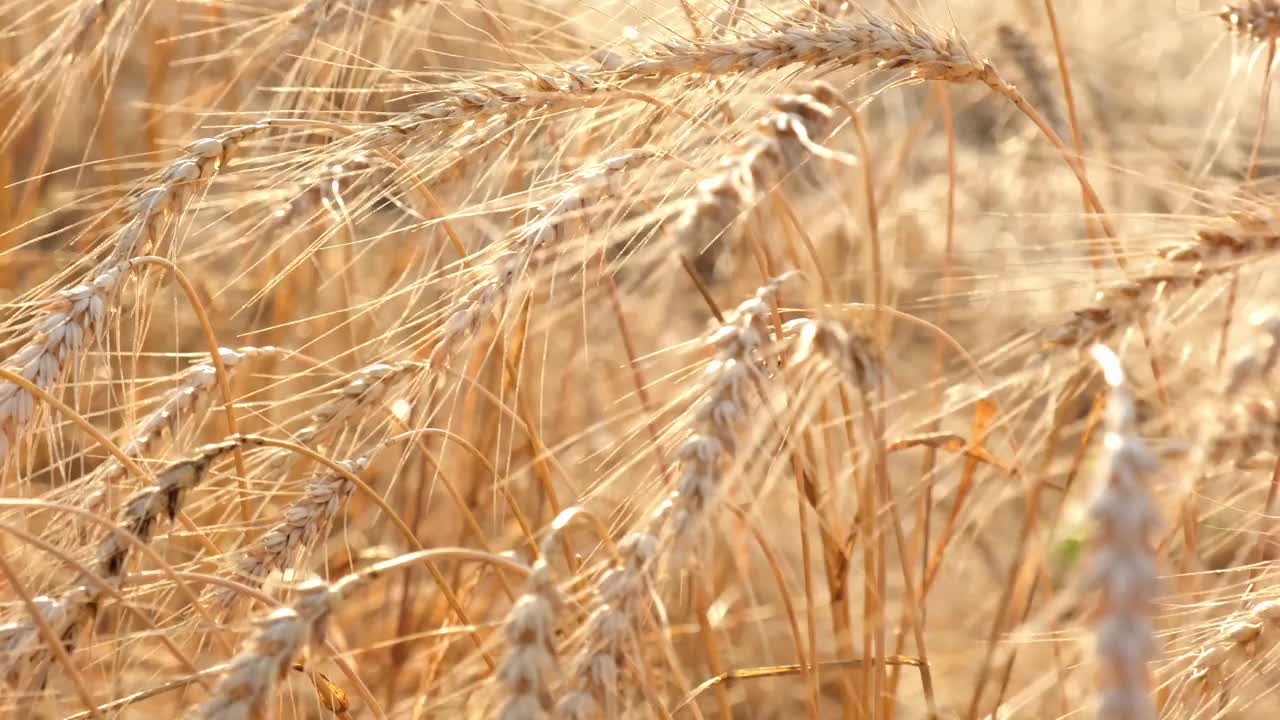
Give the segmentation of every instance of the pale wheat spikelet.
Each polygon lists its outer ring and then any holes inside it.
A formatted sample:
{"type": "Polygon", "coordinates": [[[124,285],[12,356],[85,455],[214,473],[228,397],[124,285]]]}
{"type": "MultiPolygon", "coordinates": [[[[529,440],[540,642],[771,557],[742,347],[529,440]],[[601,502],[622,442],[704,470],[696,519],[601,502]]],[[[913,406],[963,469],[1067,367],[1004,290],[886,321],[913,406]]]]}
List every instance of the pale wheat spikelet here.
{"type": "MultiPolygon", "coordinates": [[[[43,660],[47,652],[33,618],[25,616],[0,625],[0,681],[16,686],[24,673],[42,674],[46,667],[43,660]]],[[[95,614],[100,600],[100,593],[96,587],[86,584],[75,586],[54,596],[41,596],[34,598],[37,610],[52,630],[67,644],[74,645],[81,622],[95,614]]]]}
{"type": "Polygon", "coordinates": [[[961,82],[979,81],[995,87],[1005,87],[989,62],[969,49],[956,37],[940,37],[917,26],[907,26],[864,11],[860,21],[824,19],[817,23],[782,23],[757,34],[719,42],[673,42],[645,57],[626,62],[616,69],[601,73],[604,77],[662,79],[697,73],[715,75],[756,73],[801,64],[814,68],[873,66],[878,69],[907,69],[915,78],[961,82]]]}
{"type": "Polygon", "coordinates": [[[209,699],[187,714],[188,720],[244,720],[263,717],[275,686],[289,669],[295,656],[308,646],[323,642],[327,623],[333,608],[334,596],[329,585],[321,581],[309,581],[295,591],[296,596],[288,607],[278,608],[257,621],[254,634],[232,661],[209,699]]]}
{"type": "MultiPolygon", "coordinates": [[[[208,403],[210,393],[217,387],[217,373],[212,361],[205,361],[194,365],[183,372],[175,388],[166,393],[157,407],[137,422],[133,434],[121,449],[128,458],[138,459],[153,452],[167,431],[173,438],[185,423],[200,413],[200,409],[208,403]]],[[[246,346],[235,349],[219,348],[220,359],[229,374],[234,374],[245,362],[256,358],[279,355],[282,351],[272,346],[256,347],[246,346]]],[[[97,482],[110,484],[124,477],[128,470],[114,457],[107,460],[94,474],[97,482]]],[[[87,503],[87,507],[97,507],[102,491],[95,491],[87,503]]]]}
{"type": "MultiPolygon", "coordinates": [[[[347,375],[341,387],[330,397],[309,413],[307,425],[292,433],[291,439],[299,444],[308,445],[320,442],[344,426],[353,418],[362,419],[366,413],[380,406],[405,384],[420,376],[427,366],[418,361],[375,362],[347,375]]],[[[279,448],[267,458],[263,472],[278,475],[298,459],[298,454],[279,448]]]]}
{"type": "MultiPolygon", "coordinates": [[[[557,587],[548,558],[561,525],[558,518],[547,538],[541,544],[539,557],[531,567],[524,590],[507,615],[504,625],[504,635],[509,648],[496,673],[496,679],[508,695],[495,716],[500,720],[537,720],[547,717],[553,706],[551,683],[560,666],[555,645],[556,618],[566,602],[557,587]]],[[[561,518],[568,517],[570,510],[561,513],[561,518]]]]}
{"type": "Polygon", "coordinates": [[[1280,601],[1266,600],[1253,605],[1243,613],[1225,623],[1212,641],[1196,652],[1189,671],[1189,679],[1198,683],[1208,683],[1220,679],[1223,665],[1238,651],[1245,651],[1262,641],[1266,631],[1280,625],[1280,601]]]}
{"type": "Polygon", "coordinates": [[[824,83],[814,83],[807,91],[785,94],[771,99],[772,112],[761,119],[747,136],[721,161],[717,172],[699,183],[693,198],[674,223],[673,230],[679,244],[697,253],[697,265],[702,273],[711,275],[720,252],[713,245],[714,240],[775,183],[779,182],[797,169],[812,155],[824,156],[829,152],[816,143],[824,139],[830,126],[833,112],[830,105],[836,95],[836,91],[824,83]]]}
{"type": "MultiPolygon", "coordinates": [[[[237,437],[202,447],[190,457],[170,464],[157,473],[152,484],[136,493],[124,502],[117,520],[118,532],[109,532],[99,541],[90,570],[100,582],[91,582],[83,579],[76,585],[46,602],[47,613],[41,612],[69,649],[75,646],[81,626],[94,618],[107,587],[119,587],[134,545],[120,534],[125,534],[144,544],[150,543],[158,522],[163,518],[173,521],[182,509],[188,493],[206,477],[213,464],[236,449],[257,441],[252,438],[237,437]]],[[[23,618],[0,628],[0,637],[7,638],[0,659],[0,677],[12,677],[28,666],[42,667],[48,650],[42,646],[32,618],[23,618]]]]}
{"type": "Polygon", "coordinates": [[[272,120],[266,119],[259,122],[230,129],[215,136],[198,139],[186,146],[183,151],[183,156],[167,165],[161,172],[157,183],[134,198],[131,220],[112,238],[112,252],[105,265],[110,266],[148,251],[157,239],[161,224],[168,214],[178,210],[183,200],[195,190],[199,181],[208,179],[229,161],[230,156],[241,144],[272,127],[272,120]]]}
{"type": "Polygon", "coordinates": [[[556,717],[565,720],[593,720],[602,714],[606,717],[617,717],[621,708],[619,697],[622,688],[620,681],[626,657],[637,650],[635,626],[640,612],[645,605],[649,568],[658,555],[658,539],[648,532],[632,532],[618,546],[620,561],[603,573],[596,585],[599,603],[590,614],[582,631],[583,645],[569,663],[570,679],[556,707],[556,717]]]}
{"type": "Polygon", "coordinates": [[[794,338],[793,364],[802,365],[812,358],[819,357],[834,365],[843,376],[850,379],[859,390],[867,391],[882,381],[884,377],[883,361],[875,350],[871,338],[855,328],[848,327],[841,323],[805,318],[791,321],[783,326],[783,334],[794,338]]]}
{"type": "Polygon", "coordinates": [[[733,461],[736,444],[736,428],[746,418],[748,394],[762,386],[774,339],[767,322],[772,309],[769,303],[786,275],[758,289],[754,297],[738,305],[704,341],[716,356],[707,363],[699,383],[704,392],[689,411],[691,430],[673,452],[680,466],[674,490],[647,521],[647,528],[633,532],[620,544],[621,561],[602,575],[596,586],[599,602],[586,622],[585,643],[571,662],[571,688],[558,705],[558,715],[566,720],[595,717],[603,711],[608,718],[616,715],[622,659],[631,650],[639,608],[644,604],[649,572],[664,548],[672,552],[687,553],[693,545],[688,535],[699,526],[721,489],[725,467],[733,461]]]}
{"type": "Polygon", "coordinates": [[[1096,635],[1101,691],[1097,717],[1103,720],[1154,720],[1156,713],[1150,694],[1148,661],[1158,653],[1151,616],[1157,580],[1152,540],[1161,521],[1146,487],[1157,470],[1157,460],[1136,432],[1136,413],[1119,359],[1107,347],[1098,345],[1092,350],[1110,387],[1105,438],[1105,467],[1099,474],[1100,487],[1090,508],[1097,525],[1094,554],[1087,585],[1100,593],[1096,635]]]}
{"type": "MultiPolygon", "coordinates": [[[[77,367],[83,355],[93,343],[100,341],[108,323],[112,307],[128,276],[135,256],[146,253],[156,240],[164,219],[178,208],[197,182],[211,175],[241,142],[268,127],[269,121],[230,130],[217,136],[198,140],[186,147],[183,157],[167,166],[160,174],[159,182],[136,198],[131,219],[112,237],[110,255],[86,282],[62,291],[47,304],[42,317],[35,321],[26,344],[5,361],[4,365],[41,388],[50,389],[77,367]]],[[[16,384],[0,381],[0,466],[7,462],[11,452],[27,433],[36,417],[36,403],[30,393],[16,384]]]]}
{"type": "Polygon", "coordinates": [[[1275,0],[1245,0],[1245,2],[1231,3],[1224,5],[1219,15],[1232,32],[1256,42],[1267,42],[1280,36],[1280,3],[1275,0]]]}
{"type": "Polygon", "coordinates": [[[1107,339],[1156,309],[1173,291],[1200,287],[1206,282],[1241,266],[1267,258],[1280,247],[1280,224],[1276,219],[1255,215],[1235,215],[1222,227],[1199,229],[1194,239],[1161,249],[1158,254],[1161,259],[1140,276],[1099,289],[1088,307],[1075,310],[1071,318],[1049,329],[1044,336],[1049,345],[1081,348],[1107,339]]]}
{"type": "Polygon", "coordinates": [[[496,310],[506,305],[514,289],[540,254],[560,247],[573,231],[573,225],[584,211],[602,199],[621,191],[620,178],[625,171],[656,155],[654,150],[640,149],[620,154],[575,174],[566,188],[538,206],[535,219],[512,232],[509,245],[484,266],[483,272],[488,276],[473,286],[450,307],[431,355],[431,363],[437,367],[444,366],[477,331],[483,322],[496,310]]]}
{"type": "Polygon", "coordinates": [[[559,70],[531,72],[518,76],[516,82],[475,83],[460,87],[442,89],[443,99],[420,105],[409,111],[377,124],[364,137],[370,147],[384,146],[413,138],[427,137],[440,132],[455,129],[465,124],[505,114],[526,115],[539,109],[552,110],[567,107],[578,109],[594,107],[616,98],[635,96],[615,84],[591,74],[595,68],[571,64],[559,70]]]}
{"type": "Polygon", "coordinates": [[[667,502],[660,510],[675,537],[675,546],[689,549],[688,533],[701,521],[721,490],[726,466],[732,465],[737,449],[736,429],[748,416],[748,397],[755,390],[765,386],[767,365],[774,339],[768,323],[771,311],[770,301],[778,289],[781,279],[759,289],[754,297],[739,304],[705,340],[705,345],[716,353],[707,363],[699,381],[703,392],[689,412],[691,430],[673,453],[679,464],[676,486],[667,502]]]}
{"type": "MultiPolygon", "coordinates": [[[[423,363],[412,361],[399,361],[387,363],[372,363],[352,373],[333,397],[310,412],[308,425],[292,434],[296,442],[305,444],[313,442],[349,419],[382,403],[404,382],[414,377],[425,368],[423,363]]],[[[285,451],[284,456],[293,455],[285,451]]]]}
{"type": "MultiPolygon", "coordinates": [[[[232,561],[234,578],[255,587],[260,586],[270,570],[289,570],[297,558],[329,528],[355,491],[354,485],[340,474],[330,471],[322,471],[311,476],[306,482],[302,494],[282,511],[273,525],[249,547],[239,552],[232,561]]],[[[376,449],[365,455],[338,463],[348,472],[356,474],[366,469],[376,453],[376,449]]],[[[229,605],[239,597],[234,590],[219,588],[214,591],[215,602],[223,606],[229,605]]]]}

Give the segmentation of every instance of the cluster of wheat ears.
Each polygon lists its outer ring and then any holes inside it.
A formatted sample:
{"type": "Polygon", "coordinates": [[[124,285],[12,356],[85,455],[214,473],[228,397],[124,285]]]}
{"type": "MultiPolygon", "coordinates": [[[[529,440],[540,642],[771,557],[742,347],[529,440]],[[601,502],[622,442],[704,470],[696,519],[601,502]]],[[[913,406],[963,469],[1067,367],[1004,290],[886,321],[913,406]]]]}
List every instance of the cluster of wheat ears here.
{"type": "Polygon", "coordinates": [[[1270,109],[1280,30],[1280,1],[1247,0],[1216,8],[1169,0],[145,0],[0,0],[0,717],[31,718],[696,718],[1263,718],[1280,700],[1280,308],[1269,263],[1280,250],[1280,150],[1270,109]]]}

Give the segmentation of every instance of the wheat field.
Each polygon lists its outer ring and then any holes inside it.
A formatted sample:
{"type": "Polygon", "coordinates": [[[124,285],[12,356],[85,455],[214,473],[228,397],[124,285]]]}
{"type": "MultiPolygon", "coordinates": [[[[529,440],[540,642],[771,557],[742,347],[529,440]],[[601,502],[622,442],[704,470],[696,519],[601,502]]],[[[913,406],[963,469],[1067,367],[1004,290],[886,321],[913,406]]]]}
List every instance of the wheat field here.
{"type": "Polygon", "coordinates": [[[739,719],[1098,718],[1103,720],[1267,718],[1280,707],[1280,356],[1280,278],[1265,265],[1280,248],[1280,151],[1274,105],[1280,1],[1024,0],[0,0],[0,716],[7,718],[739,719]]]}

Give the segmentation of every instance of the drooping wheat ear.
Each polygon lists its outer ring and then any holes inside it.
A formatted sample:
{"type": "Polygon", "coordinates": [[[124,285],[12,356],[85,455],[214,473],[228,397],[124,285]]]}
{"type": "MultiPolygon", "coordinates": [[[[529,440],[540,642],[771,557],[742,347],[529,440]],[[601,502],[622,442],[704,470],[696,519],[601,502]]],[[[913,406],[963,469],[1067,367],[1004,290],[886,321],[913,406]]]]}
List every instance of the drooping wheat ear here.
{"type": "MultiPolygon", "coordinates": [[[[415,361],[398,361],[387,363],[373,363],[347,375],[345,381],[335,394],[310,412],[307,425],[293,433],[292,440],[303,445],[311,445],[322,441],[345,426],[350,420],[363,418],[367,412],[381,405],[405,384],[420,376],[428,365],[415,361]]],[[[277,449],[266,459],[263,472],[280,475],[301,456],[285,449],[277,449]]]]}
{"type": "Polygon", "coordinates": [[[619,716],[620,677],[627,657],[637,652],[635,627],[641,610],[645,604],[649,570],[658,553],[658,539],[648,532],[633,532],[618,545],[620,561],[602,574],[596,586],[599,603],[590,614],[582,631],[583,645],[570,662],[570,676],[568,685],[556,706],[556,717],[565,720],[594,720],[602,715],[613,718],[619,716]]]}
{"type": "Polygon", "coordinates": [[[309,645],[322,643],[335,599],[329,584],[314,579],[297,588],[295,597],[288,607],[278,608],[257,622],[254,634],[232,661],[210,698],[186,715],[191,720],[241,720],[264,717],[274,687],[287,672],[295,656],[309,645]]]}
{"type": "Polygon", "coordinates": [[[999,45],[1008,55],[1025,81],[1022,86],[1028,98],[1041,112],[1050,126],[1061,137],[1067,137],[1068,129],[1058,94],[1058,86],[1037,45],[1028,35],[1013,25],[1002,23],[996,28],[999,45]]]}
{"type": "MultiPolygon", "coordinates": [[[[224,441],[204,446],[190,457],[170,464],[156,474],[154,482],[125,501],[117,520],[118,532],[109,532],[99,541],[90,570],[99,583],[82,579],[73,587],[46,602],[49,613],[44,616],[69,649],[76,644],[80,628],[94,618],[107,587],[119,587],[134,546],[124,535],[142,544],[149,544],[157,525],[163,517],[172,522],[183,508],[187,494],[204,479],[215,462],[237,449],[257,443],[255,438],[235,437],[224,441]]],[[[34,618],[24,618],[0,629],[0,637],[8,636],[7,656],[0,658],[0,677],[8,677],[22,671],[25,666],[43,666],[48,650],[39,644],[34,618]]]]}
{"type": "Polygon", "coordinates": [[[603,709],[606,717],[616,717],[620,669],[634,639],[638,611],[645,603],[645,592],[653,564],[668,550],[678,563],[694,548],[689,534],[707,520],[707,512],[720,492],[726,466],[732,462],[736,446],[736,430],[747,415],[747,396],[767,380],[764,364],[768,362],[774,339],[767,323],[771,308],[769,302],[787,276],[783,276],[758,289],[754,296],[726,315],[725,321],[707,336],[705,344],[717,354],[706,365],[699,384],[703,392],[689,411],[690,432],[673,452],[680,466],[674,491],[646,521],[646,528],[632,532],[619,546],[621,561],[602,574],[596,588],[599,603],[590,615],[584,634],[586,641],[572,660],[570,690],[556,707],[560,717],[571,720],[597,717],[603,709]]]}
{"type": "MultiPolygon", "coordinates": [[[[541,544],[539,557],[531,567],[524,590],[507,615],[504,627],[504,634],[509,648],[496,673],[496,679],[508,695],[497,713],[498,720],[542,720],[553,710],[552,683],[560,668],[556,647],[556,619],[566,602],[556,585],[548,558],[554,550],[554,543],[563,524],[559,518],[541,544]]],[[[570,516],[572,510],[561,513],[561,518],[570,516]]]]}
{"type": "Polygon", "coordinates": [[[1046,343],[1054,346],[1082,348],[1107,339],[1117,332],[1132,326],[1141,318],[1157,309],[1173,291],[1199,287],[1209,280],[1247,264],[1267,258],[1280,248],[1280,220],[1256,215],[1236,215],[1220,228],[1208,228],[1198,231],[1194,239],[1159,250],[1160,259],[1139,276],[1099,290],[1090,306],[1074,311],[1070,319],[1047,330],[1044,336],[1046,343]]]}
{"type": "Polygon", "coordinates": [[[596,68],[580,65],[570,65],[554,70],[533,71],[517,76],[517,82],[477,83],[459,87],[441,89],[444,99],[421,105],[374,126],[361,136],[370,147],[382,147],[415,138],[431,137],[441,132],[455,130],[464,124],[506,114],[526,115],[537,110],[576,109],[595,107],[615,99],[643,97],[593,73],[596,68]]]}
{"type": "MultiPolygon", "coordinates": [[[[198,140],[185,148],[183,157],[167,166],[161,174],[157,185],[145,191],[136,199],[131,218],[112,238],[110,255],[86,282],[60,292],[48,303],[43,316],[34,323],[29,341],[3,364],[41,388],[50,389],[76,368],[91,344],[101,341],[116,299],[133,265],[132,258],[145,253],[156,240],[164,220],[175,211],[200,180],[210,177],[240,143],[270,126],[269,120],[225,132],[217,136],[198,140]]],[[[11,452],[30,429],[36,417],[36,405],[31,394],[16,384],[0,381],[0,467],[7,461],[11,452]]]]}
{"type": "Polygon", "coordinates": [[[1119,359],[1106,346],[1096,345],[1092,350],[1110,388],[1104,444],[1105,467],[1099,476],[1100,486],[1090,509],[1098,527],[1088,585],[1100,593],[1099,612],[1096,627],[1096,651],[1100,668],[1101,692],[1097,717],[1103,720],[1154,720],[1156,713],[1150,694],[1148,662],[1158,654],[1151,616],[1157,580],[1152,540],[1162,522],[1146,487],[1157,470],[1157,460],[1136,431],[1136,412],[1119,359]]]}
{"type": "Polygon", "coordinates": [[[725,472],[736,456],[738,428],[748,416],[748,397],[760,388],[767,387],[767,367],[774,341],[769,325],[770,303],[780,284],[780,279],[758,289],[754,297],[738,305],[703,342],[716,354],[707,363],[699,381],[701,394],[688,413],[690,431],[673,453],[679,465],[675,489],[658,512],[664,518],[672,536],[673,552],[681,555],[694,549],[688,534],[706,519],[706,513],[721,491],[725,472]]]}
{"type": "MultiPolygon", "coordinates": [[[[183,507],[187,494],[205,479],[214,463],[238,449],[259,444],[257,438],[245,436],[232,438],[204,446],[191,456],[169,465],[158,473],[154,482],[125,501],[118,522],[119,526],[141,542],[148,543],[159,520],[163,517],[172,522],[183,507]]],[[[95,573],[104,579],[117,579],[124,570],[132,545],[115,533],[109,533],[99,544],[94,567],[95,573]]]]}
{"type": "MultiPolygon", "coordinates": [[[[933,33],[918,25],[898,23],[862,10],[862,20],[822,19],[815,23],[780,23],[759,34],[721,42],[676,42],[665,45],[663,50],[598,73],[601,77],[620,80],[662,81],[691,74],[720,75],[750,75],[798,64],[817,69],[864,66],[874,70],[906,70],[912,79],[965,83],[981,83],[1012,104],[1040,129],[1075,176],[1088,205],[1096,214],[1105,236],[1115,239],[1116,233],[1079,157],[1071,151],[1039,112],[1009,83],[986,58],[972,50],[953,32],[949,37],[933,33]]],[[[1123,257],[1116,255],[1118,263],[1123,264],[1123,257]]]]}
{"type": "Polygon", "coordinates": [[[918,26],[906,26],[864,11],[862,20],[848,21],[828,18],[816,23],[779,24],[759,34],[718,42],[670,42],[649,56],[623,63],[620,67],[599,73],[607,77],[661,79],[697,73],[711,75],[754,73],[800,64],[814,68],[849,67],[872,64],[881,69],[907,69],[916,78],[960,82],[979,81],[994,86],[1003,84],[993,66],[962,43],[958,37],[939,37],[918,26]]]}
{"type": "MultiPolygon", "coordinates": [[[[16,685],[25,672],[39,673],[43,671],[48,651],[45,647],[34,618],[23,617],[0,625],[0,682],[16,685]]],[[[58,636],[69,645],[73,645],[79,628],[85,619],[93,616],[100,601],[100,592],[96,587],[88,585],[77,585],[54,596],[41,596],[34,598],[37,611],[58,636]]]]}
{"type": "MultiPolygon", "coordinates": [[[[217,373],[212,361],[205,361],[189,367],[179,379],[177,386],[166,394],[157,407],[138,422],[134,434],[121,448],[127,458],[138,459],[153,452],[164,436],[166,429],[171,437],[176,437],[181,427],[200,413],[208,401],[210,392],[217,387],[217,373]]],[[[279,348],[268,346],[258,347],[246,346],[235,349],[219,348],[219,355],[228,373],[233,375],[246,361],[262,357],[276,356],[284,352],[279,348]]],[[[128,470],[112,457],[95,472],[95,481],[110,484],[122,478],[128,470]]],[[[97,499],[102,495],[100,490],[95,492],[88,502],[87,507],[97,507],[97,499]]]]}
{"type": "Polygon", "coordinates": [[[1196,652],[1189,673],[1189,680],[1198,683],[1211,683],[1221,678],[1222,669],[1227,660],[1240,651],[1247,651],[1262,640],[1264,632],[1271,628],[1280,627],[1280,600],[1267,600],[1255,604],[1247,610],[1223,625],[1213,640],[1196,652]]]}
{"type": "Polygon", "coordinates": [[[1247,465],[1262,452],[1280,452],[1280,413],[1277,409],[1275,389],[1268,380],[1280,359],[1280,318],[1264,312],[1250,319],[1259,336],[1255,342],[1238,353],[1231,363],[1221,397],[1226,402],[1217,412],[1217,417],[1208,424],[1209,436],[1202,444],[1208,461],[1216,464],[1232,459],[1239,465],[1247,465]]]}
{"type": "MultiPolygon", "coordinates": [[[[414,361],[398,361],[389,363],[373,363],[352,373],[335,396],[325,402],[310,413],[308,425],[293,434],[293,438],[297,443],[308,444],[313,443],[351,418],[384,402],[401,384],[422,372],[426,366],[422,363],[414,361]]],[[[284,451],[283,456],[293,455],[284,451]]]]}
{"type": "Polygon", "coordinates": [[[812,358],[820,357],[832,365],[856,388],[865,392],[879,384],[884,377],[883,361],[875,350],[873,340],[857,328],[834,322],[804,318],[790,321],[783,326],[783,335],[795,339],[791,363],[798,366],[804,364],[812,358]]]}
{"type": "MultiPolygon", "coordinates": [[[[253,587],[260,586],[270,570],[289,570],[299,556],[328,529],[353,495],[355,488],[344,476],[331,471],[324,471],[315,474],[308,479],[300,496],[286,507],[271,527],[249,547],[239,552],[232,561],[234,578],[253,587]]],[[[380,447],[356,458],[338,463],[348,472],[356,474],[365,470],[380,447]]],[[[231,605],[240,595],[235,591],[220,587],[213,591],[215,603],[224,607],[231,605]]]]}
{"type": "Polygon", "coordinates": [[[573,232],[573,224],[582,218],[583,212],[601,200],[622,191],[621,178],[623,173],[658,154],[655,150],[642,148],[623,153],[577,173],[569,180],[566,188],[536,207],[536,217],[512,233],[507,247],[484,265],[485,278],[474,285],[449,308],[431,355],[432,365],[443,367],[478,330],[483,322],[496,310],[506,305],[514,289],[540,254],[560,247],[573,232]]]}
{"type": "Polygon", "coordinates": [[[1248,0],[1244,2],[1225,4],[1219,14],[1232,32],[1257,42],[1268,42],[1280,36],[1280,3],[1275,0],[1248,0]]]}
{"type": "Polygon", "coordinates": [[[716,173],[699,182],[695,195],[676,220],[673,229],[680,248],[697,254],[696,265],[703,274],[712,275],[722,246],[714,241],[776,183],[798,169],[812,156],[826,157],[831,153],[818,144],[830,129],[833,112],[830,105],[837,92],[825,83],[813,83],[807,91],[784,94],[771,99],[770,104],[774,110],[759,121],[752,132],[736,145],[732,152],[719,163],[716,173]]]}

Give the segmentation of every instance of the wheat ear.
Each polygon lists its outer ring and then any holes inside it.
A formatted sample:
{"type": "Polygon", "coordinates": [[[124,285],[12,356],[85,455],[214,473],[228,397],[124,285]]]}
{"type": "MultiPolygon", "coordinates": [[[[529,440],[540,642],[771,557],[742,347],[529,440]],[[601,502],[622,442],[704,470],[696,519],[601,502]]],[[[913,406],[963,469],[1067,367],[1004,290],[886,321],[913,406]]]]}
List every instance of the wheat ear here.
{"type": "Polygon", "coordinates": [[[487,562],[496,569],[527,576],[528,568],[508,558],[463,548],[435,548],[406,554],[384,561],[342,578],[331,584],[318,580],[309,580],[296,588],[294,597],[288,606],[275,609],[256,622],[257,628],[243,648],[227,666],[222,678],[208,700],[187,714],[188,720],[242,720],[261,717],[273,689],[290,666],[294,657],[308,646],[324,643],[328,624],[333,613],[354,593],[393,570],[449,559],[487,562]]]}
{"type": "Polygon", "coordinates": [[[655,150],[640,149],[620,154],[575,174],[566,188],[538,206],[536,218],[512,232],[509,246],[484,265],[485,278],[473,286],[448,310],[436,343],[431,352],[431,364],[442,368],[478,330],[480,326],[494,311],[506,305],[514,289],[539,254],[560,247],[572,232],[574,223],[585,210],[601,200],[620,191],[620,177],[625,171],[655,156],[655,150]]]}
{"type": "Polygon", "coordinates": [[[1088,585],[1100,593],[1099,613],[1096,625],[1096,650],[1100,671],[1101,693],[1097,715],[1100,720],[1153,720],[1157,717],[1150,693],[1148,661],[1158,653],[1151,616],[1157,580],[1152,539],[1161,521],[1146,487],[1157,470],[1157,460],[1136,432],[1136,413],[1119,359],[1105,346],[1095,345],[1093,351],[1110,388],[1104,444],[1105,467],[1099,474],[1100,487],[1090,509],[1098,527],[1088,585]]]}
{"type": "MultiPolygon", "coordinates": [[[[312,544],[329,527],[354,493],[355,487],[344,476],[330,471],[315,473],[307,480],[301,495],[286,507],[272,526],[249,547],[239,552],[232,561],[235,579],[253,587],[259,587],[270,570],[288,570],[299,554],[312,544]]],[[[340,464],[348,473],[357,474],[366,468],[376,454],[376,450],[340,464]]],[[[236,591],[221,587],[214,591],[216,602],[224,607],[230,605],[238,596],[236,591]]]]}
{"type": "MultiPolygon", "coordinates": [[[[99,604],[106,592],[105,586],[120,587],[134,543],[149,544],[157,525],[163,517],[172,522],[183,508],[187,494],[205,478],[215,462],[237,449],[257,442],[252,438],[237,437],[203,447],[190,457],[170,464],[156,474],[154,482],[125,500],[117,520],[117,532],[109,532],[98,543],[91,571],[100,582],[81,581],[55,598],[47,598],[43,604],[49,613],[45,618],[63,639],[68,648],[74,647],[81,627],[96,616],[99,604]]],[[[28,665],[42,665],[43,650],[34,646],[38,639],[33,618],[25,618],[0,629],[0,637],[7,637],[5,665],[0,665],[0,677],[10,677],[28,665]]]]}
{"type": "MultiPolygon", "coordinates": [[[[145,253],[156,240],[163,220],[177,210],[197,182],[210,176],[240,143],[267,128],[271,124],[266,121],[227,131],[217,136],[198,140],[186,147],[182,157],[164,168],[157,184],[144,192],[136,199],[131,220],[112,237],[110,255],[86,282],[60,292],[47,305],[41,318],[35,322],[28,342],[5,362],[6,366],[41,388],[52,388],[78,364],[92,342],[99,342],[107,326],[112,307],[133,265],[132,258],[145,253]]],[[[36,417],[35,399],[24,389],[12,382],[0,382],[0,466],[6,462],[11,452],[30,429],[36,417]]]]}
{"type": "Polygon", "coordinates": [[[540,720],[553,710],[551,682],[560,669],[555,643],[556,618],[567,602],[556,586],[548,558],[554,551],[559,529],[563,527],[563,518],[571,517],[574,510],[563,511],[541,544],[539,556],[530,569],[524,591],[509,611],[504,624],[504,635],[509,648],[496,673],[496,679],[508,694],[496,716],[498,720],[540,720]]]}
{"type": "Polygon", "coordinates": [[[1160,259],[1143,274],[1098,290],[1092,303],[1074,311],[1071,318],[1048,329],[1043,336],[1049,345],[1080,348],[1103,341],[1150,313],[1175,290],[1199,287],[1209,280],[1228,273],[1241,266],[1267,258],[1280,248],[1280,227],[1275,220],[1258,215],[1237,215],[1221,227],[1200,229],[1192,240],[1169,246],[1158,251],[1160,259]]]}
{"type": "Polygon", "coordinates": [[[223,677],[208,700],[187,715],[190,720],[244,720],[263,716],[273,688],[289,669],[295,656],[309,644],[322,642],[334,599],[330,585],[315,579],[298,588],[294,599],[289,606],[276,609],[257,621],[254,635],[230,663],[223,677]]]}
{"type": "MultiPolygon", "coordinates": [[[[121,449],[128,458],[137,459],[152,453],[157,447],[167,431],[170,437],[176,437],[181,427],[189,420],[199,414],[201,408],[208,402],[210,393],[218,386],[216,370],[212,361],[205,361],[187,368],[178,380],[177,386],[165,394],[156,408],[137,422],[135,431],[121,449]]],[[[271,346],[253,347],[246,346],[234,349],[220,347],[219,354],[227,372],[233,374],[248,360],[282,354],[283,350],[271,346]]],[[[95,481],[110,484],[122,478],[128,470],[112,457],[95,474],[95,481]]],[[[96,507],[98,502],[90,500],[87,506],[96,507]]],[[[100,491],[93,494],[99,497],[100,491]]]]}
{"type": "Polygon", "coordinates": [[[689,534],[706,521],[706,514],[722,487],[724,466],[734,458],[737,427],[746,416],[748,391],[766,378],[762,367],[774,340],[766,321],[771,311],[770,302],[784,276],[757,290],[754,297],[740,304],[703,342],[717,354],[705,366],[699,385],[704,394],[695,402],[688,416],[693,428],[672,454],[681,466],[673,492],[647,520],[644,528],[630,533],[619,545],[619,560],[601,575],[596,586],[598,603],[590,614],[584,634],[586,640],[571,662],[569,689],[557,706],[557,713],[566,720],[595,718],[603,711],[608,718],[616,716],[621,668],[635,638],[635,629],[652,568],[666,548],[679,559],[695,546],[689,534]]]}
{"type": "Polygon", "coordinates": [[[813,83],[807,91],[784,94],[771,99],[772,112],[763,117],[754,128],[721,162],[717,172],[699,182],[693,198],[674,223],[673,231],[682,250],[690,249],[697,253],[697,265],[703,274],[710,275],[720,254],[713,241],[765,192],[801,167],[811,156],[829,157],[835,154],[818,144],[828,133],[833,112],[830,106],[836,96],[835,90],[824,83],[813,83]]]}

